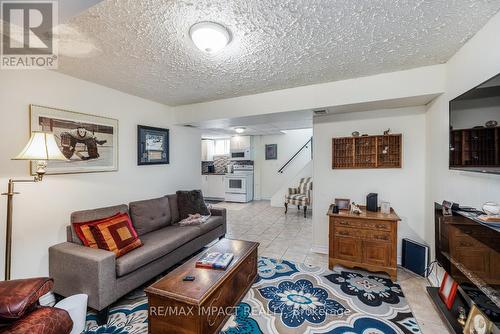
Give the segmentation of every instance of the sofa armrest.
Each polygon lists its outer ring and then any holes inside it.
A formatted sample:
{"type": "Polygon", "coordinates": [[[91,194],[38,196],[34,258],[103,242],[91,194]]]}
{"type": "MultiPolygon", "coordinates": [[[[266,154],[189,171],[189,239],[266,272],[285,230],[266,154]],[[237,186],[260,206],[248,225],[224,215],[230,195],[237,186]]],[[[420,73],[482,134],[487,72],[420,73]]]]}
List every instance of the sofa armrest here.
{"type": "Polygon", "coordinates": [[[0,320],[5,320],[9,321],[21,318],[27,313],[31,311],[33,304],[36,304],[41,296],[51,291],[53,284],[53,280],[46,277],[38,277],[40,278],[18,279],[16,280],[0,281],[0,320]]]}
{"type": "Polygon", "coordinates": [[[54,292],[66,297],[74,294],[83,293],[89,296],[88,302],[89,306],[99,311],[108,306],[115,300],[116,280],[116,258],[114,253],[106,250],[92,248],[68,242],[64,242],[53,246],[49,248],[49,271],[50,275],[54,280],[54,292]]]}
{"type": "Polygon", "coordinates": [[[227,212],[226,208],[216,207],[211,207],[210,210],[212,216],[222,216],[226,220],[227,212]]]}
{"type": "Polygon", "coordinates": [[[227,212],[226,208],[216,207],[211,207],[210,210],[212,216],[219,216],[223,218],[223,225],[224,235],[226,234],[227,230],[227,212]]]}
{"type": "Polygon", "coordinates": [[[32,334],[36,333],[51,334],[69,334],[71,331],[73,326],[73,322],[70,316],[66,310],[61,309],[54,307],[40,307],[21,319],[15,322],[0,332],[3,334],[32,334]]]}

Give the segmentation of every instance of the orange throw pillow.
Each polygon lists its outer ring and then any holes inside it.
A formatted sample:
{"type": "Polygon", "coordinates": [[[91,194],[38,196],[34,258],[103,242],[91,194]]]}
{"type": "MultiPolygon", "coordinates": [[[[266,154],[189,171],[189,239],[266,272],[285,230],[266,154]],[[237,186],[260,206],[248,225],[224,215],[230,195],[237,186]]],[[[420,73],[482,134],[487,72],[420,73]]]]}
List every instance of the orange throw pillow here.
{"type": "Polygon", "coordinates": [[[99,248],[114,252],[117,258],[143,245],[141,241],[138,237],[137,233],[134,229],[128,214],[124,213],[113,217],[104,222],[97,224],[91,225],[90,229],[94,237],[99,248]]]}
{"type": "Polygon", "coordinates": [[[72,223],[73,229],[74,227],[75,232],[84,245],[88,247],[94,248],[98,248],[96,241],[91,231],[90,226],[96,225],[107,221],[121,214],[122,213],[118,213],[112,216],[92,221],[77,223],[72,223]]]}

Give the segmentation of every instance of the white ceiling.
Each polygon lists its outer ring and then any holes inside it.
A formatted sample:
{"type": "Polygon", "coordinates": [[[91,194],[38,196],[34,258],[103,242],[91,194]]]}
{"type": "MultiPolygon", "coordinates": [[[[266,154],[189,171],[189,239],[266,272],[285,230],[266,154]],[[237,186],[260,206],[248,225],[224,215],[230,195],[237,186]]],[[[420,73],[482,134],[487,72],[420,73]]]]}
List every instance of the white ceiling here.
{"type": "Polygon", "coordinates": [[[177,105],[238,96],[285,88],[357,77],[445,62],[500,9],[500,0],[272,0],[260,1],[238,0],[106,0],[67,22],[68,32],[66,39],[78,41],[72,44],[73,57],[63,54],[59,62],[61,72],[169,105],[177,105]],[[230,29],[234,40],[217,55],[205,55],[195,48],[188,36],[189,27],[196,22],[208,20],[219,22],[230,29]]]}
{"type": "Polygon", "coordinates": [[[391,109],[426,105],[439,95],[436,94],[430,94],[414,97],[375,101],[364,103],[358,103],[332,107],[317,108],[313,110],[302,110],[258,115],[225,119],[211,120],[187,124],[185,124],[202,130],[202,138],[226,138],[230,136],[237,135],[235,129],[239,127],[244,127],[245,131],[242,135],[270,135],[283,134],[283,131],[289,130],[309,128],[313,128],[313,123],[329,122],[330,116],[338,114],[343,114],[360,112],[374,110],[391,109]]]}
{"type": "Polygon", "coordinates": [[[226,119],[213,120],[188,124],[202,130],[202,138],[223,138],[236,135],[235,129],[239,127],[245,128],[245,132],[240,135],[274,135],[283,134],[283,131],[298,129],[312,128],[313,124],[313,112],[309,110],[295,111],[261,115],[226,119]]]}

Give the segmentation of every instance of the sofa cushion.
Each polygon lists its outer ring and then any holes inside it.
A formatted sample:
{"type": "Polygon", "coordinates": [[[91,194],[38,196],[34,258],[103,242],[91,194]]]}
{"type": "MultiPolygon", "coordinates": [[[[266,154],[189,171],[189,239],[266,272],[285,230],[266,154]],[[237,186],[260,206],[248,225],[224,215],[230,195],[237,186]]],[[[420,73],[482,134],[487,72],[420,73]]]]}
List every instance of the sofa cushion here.
{"type": "MultiPolygon", "coordinates": [[[[116,272],[118,277],[123,276],[171,252],[201,235],[201,229],[197,226],[188,226],[182,227],[178,225],[171,225],[155,231],[142,235],[140,240],[143,242],[143,246],[121,257],[116,260],[116,272]]],[[[188,257],[190,254],[186,254],[188,257]]]]}
{"type": "Polygon", "coordinates": [[[91,231],[91,226],[97,225],[108,221],[122,214],[118,213],[110,217],[105,218],[88,222],[72,223],[72,227],[75,232],[80,240],[83,244],[85,246],[92,248],[99,248],[96,241],[91,231]]]}
{"type": "Polygon", "coordinates": [[[113,217],[98,224],[90,225],[90,229],[96,241],[98,248],[114,252],[117,258],[122,256],[136,248],[141,247],[142,243],[132,225],[132,223],[128,214],[124,213],[113,217]]]}
{"type": "Polygon", "coordinates": [[[167,226],[171,224],[171,212],[168,197],[163,197],[159,198],[132,202],[129,205],[129,209],[133,224],[139,236],[141,236],[145,234],[167,226]]]}
{"type": "Polygon", "coordinates": [[[210,213],[204,201],[203,196],[201,190],[194,190],[190,191],[176,191],[179,214],[181,220],[187,218],[190,214],[194,214],[198,213],[202,215],[209,215],[210,213]]]}
{"type": "Polygon", "coordinates": [[[211,216],[206,222],[199,225],[197,226],[201,229],[201,233],[204,234],[209,232],[219,227],[220,226],[224,225],[224,218],[220,216],[211,216]]]}
{"type": "MultiPolygon", "coordinates": [[[[128,213],[128,206],[123,204],[109,207],[100,208],[88,210],[78,211],[71,213],[71,223],[80,223],[98,220],[110,217],[120,213],[128,213]]],[[[79,238],[72,225],[71,228],[71,242],[78,244],[83,244],[79,238]]]]}
{"type": "Polygon", "coordinates": [[[169,200],[169,202],[172,220],[172,224],[174,224],[180,221],[179,210],[178,211],[177,199],[177,195],[175,194],[166,195],[166,196],[169,200]]]}

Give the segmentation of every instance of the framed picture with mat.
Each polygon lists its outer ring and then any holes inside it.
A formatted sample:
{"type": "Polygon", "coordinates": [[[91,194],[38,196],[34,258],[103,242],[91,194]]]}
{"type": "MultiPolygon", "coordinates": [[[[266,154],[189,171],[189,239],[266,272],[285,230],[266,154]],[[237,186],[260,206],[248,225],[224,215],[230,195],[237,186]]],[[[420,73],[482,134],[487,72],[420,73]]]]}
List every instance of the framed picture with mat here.
{"type": "Polygon", "coordinates": [[[439,295],[442,300],[446,306],[449,310],[451,309],[457,293],[458,285],[453,279],[447,272],[445,272],[442,283],[441,284],[439,290],[439,295]]]}

